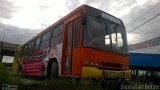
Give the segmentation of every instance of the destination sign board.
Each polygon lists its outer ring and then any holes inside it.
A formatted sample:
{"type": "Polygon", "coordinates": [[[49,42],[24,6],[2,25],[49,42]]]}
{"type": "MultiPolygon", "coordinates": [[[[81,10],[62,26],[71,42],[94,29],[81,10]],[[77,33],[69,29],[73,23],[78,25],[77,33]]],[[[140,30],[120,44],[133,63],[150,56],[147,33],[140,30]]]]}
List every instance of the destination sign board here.
{"type": "Polygon", "coordinates": [[[110,15],[103,13],[101,13],[102,17],[109,20],[121,25],[121,21],[118,19],[110,15]]]}

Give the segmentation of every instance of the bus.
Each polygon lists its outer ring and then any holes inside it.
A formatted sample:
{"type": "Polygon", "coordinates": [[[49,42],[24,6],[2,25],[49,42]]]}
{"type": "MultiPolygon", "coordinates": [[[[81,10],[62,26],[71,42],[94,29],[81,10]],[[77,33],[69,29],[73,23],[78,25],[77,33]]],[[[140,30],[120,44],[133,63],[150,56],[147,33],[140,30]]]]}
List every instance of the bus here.
{"type": "Polygon", "coordinates": [[[129,61],[127,47],[127,41],[125,27],[121,20],[105,12],[92,7],[87,5],[82,5],[71,12],[67,15],[50,26],[34,37],[23,45],[19,51],[22,55],[17,54],[21,60],[18,71],[24,76],[30,76],[39,77],[44,76],[56,78],[57,77],[61,77],[84,78],[127,78],[129,74],[129,68],[130,70],[129,61]]]}

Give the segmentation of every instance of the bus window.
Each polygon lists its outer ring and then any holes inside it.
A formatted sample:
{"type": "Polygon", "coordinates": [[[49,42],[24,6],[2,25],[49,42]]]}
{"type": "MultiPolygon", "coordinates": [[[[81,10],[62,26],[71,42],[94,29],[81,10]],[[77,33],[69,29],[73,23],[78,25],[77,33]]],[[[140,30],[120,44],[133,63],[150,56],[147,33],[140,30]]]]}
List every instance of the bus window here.
{"type": "Polygon", "coordinates": [[[85,31],[84,30],[84,34],[83,43],[84,47],[89,47],[97,49],[105,50],[109,51],[111,50],[110,41],[110,32],[108,28],[109,28],[108,25],[109,24],[108,21],[100,20],[99,18],[92,16],[88,15],[87,18],[87,27],[85,31]]]}
{"type": "Polygon", "coordinates": [[[51,32],[52,31],[49,31],[42,36],[42,40],[40,48],[41,50],[46,48],[49,47],[50,38],[51,32]]]}
{"type": "Polygon", "coordinates": [[[84,30],[84,34],[83,43],[84,47],[89,47],[97,49],[105,50],[109,51],[113,51],[113,52],[126,54],[127,48],[127,43],[125,32],[125,28],[124,28],[121,26],[116,24],[103,19],[100,19],[96,17],[89,15],[87,17],[87,24],[85,32],[84,30]]]}
{"type": "Polygon", "coordinates": [[[106,35],[105,38],[105,45],[110,45],[110,35],[106,35]]]}
{"type": "Polygon", "coordinates": [[[122,35],[120,34],[122,34],[121,30],[119,30],[120,27],[114,24],[111,24],[111,34],[112,46],[112,50],[116,52],[121,53],[123,52],[123,42],[122,35]]]}
{"type": "Polygon", "coordinates": [[[26,54],[28,49],[28,45],[29,44],[25,45],[22,53],[25,54],[26,54]]]}
{"type": "Polygon", "coordinates": [[[50,39],[50,37],[51,31],[48,31],[48,32],[44,34],[42,38],[42,42],[44,42],[50,39]]]}
{"type": "Polygon", "coordinates": [[[70,49],[71,48],[72,36],[72,24],[68,26],[67,29],[67,49],[70,49]]]}
{"type": "Polygon", "coordinates": [[[80,35],[81,25],[81,21],[77,21],[75,24],[75,33],[74,46],[76,48],[80,47],[80,35]]]}
{"type": "Polygon", "coordinates": [[[32,41],[31,43],[30,41],[28,48],[28,52],[32,52],[33,50],[34,41],[32,41]]]}
{"type": "Polygon", "coordinates": [[[58,26],[54,29],[53,30],[51,40],[51,45],[49,46],[54,46],[60,43],[61,43],[62,39],[62,34],[63,28],[63,24],[62,24],[58,26]]]}
{"type": "Polygon", "coordinates": [[[41,38],[40,36],[38,39],[37,37],[37,41],[36,39],[34,50],[39,50],[41,38]]]}

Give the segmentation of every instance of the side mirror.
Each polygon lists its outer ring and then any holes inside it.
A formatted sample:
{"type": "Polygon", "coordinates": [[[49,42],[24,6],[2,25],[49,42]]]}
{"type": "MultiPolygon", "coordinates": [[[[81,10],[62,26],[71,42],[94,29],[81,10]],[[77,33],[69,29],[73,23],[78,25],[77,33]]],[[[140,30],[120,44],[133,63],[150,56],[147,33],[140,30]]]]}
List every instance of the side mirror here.
{"type": "Polygon", "coordinates": [[[85,14],[82,14],[81,19],[81,21],[82,25],[86,25],[87,24],[87,20],[85,19],[87,19],[85,14]]]}

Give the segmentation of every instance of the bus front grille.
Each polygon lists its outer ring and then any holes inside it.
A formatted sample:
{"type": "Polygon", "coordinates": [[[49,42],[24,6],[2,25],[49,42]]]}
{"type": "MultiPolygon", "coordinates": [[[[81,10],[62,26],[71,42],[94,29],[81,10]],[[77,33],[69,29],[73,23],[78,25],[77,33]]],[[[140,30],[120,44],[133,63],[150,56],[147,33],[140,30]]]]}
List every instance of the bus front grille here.
{"type": "Polygon", "coordinates": [[[113,63],[109,62],[103,62],[101,63],[102,67],[105,67],[112,68],[120,69],[124,66],[121,64],[113,63]]]}

